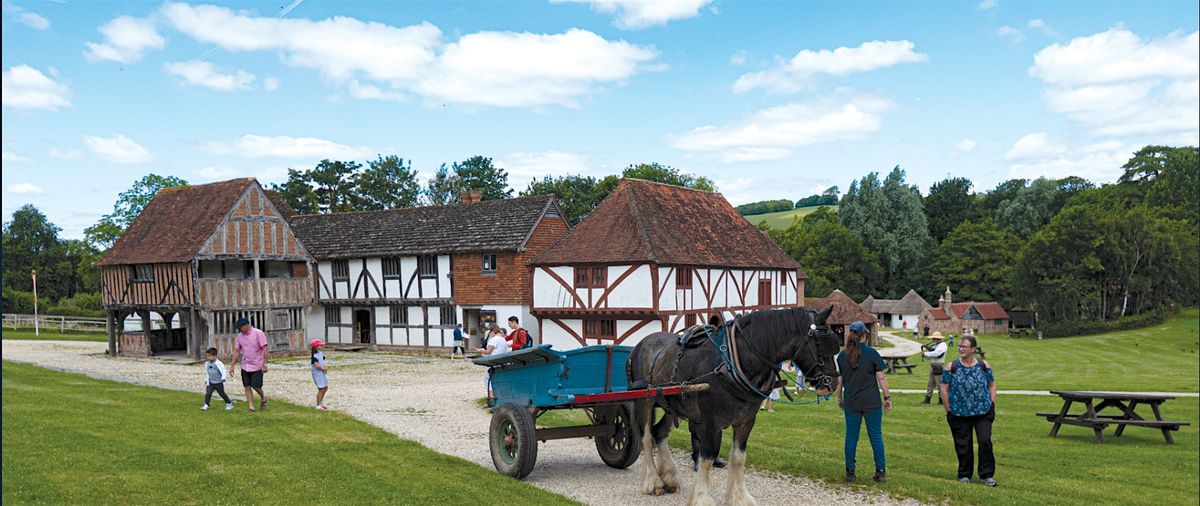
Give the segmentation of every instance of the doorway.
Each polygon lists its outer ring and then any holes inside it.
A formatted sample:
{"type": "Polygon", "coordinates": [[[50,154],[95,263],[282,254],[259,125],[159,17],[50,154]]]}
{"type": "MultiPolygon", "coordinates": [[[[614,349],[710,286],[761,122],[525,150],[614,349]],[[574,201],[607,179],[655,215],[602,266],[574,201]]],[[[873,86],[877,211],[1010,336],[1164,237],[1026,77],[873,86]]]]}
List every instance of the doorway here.
{"type": "Polygon", "coordinates": [[[372,344],[372,331],[373,327],[372,320],[372,311],[365,309],[355,309],[353,313],[354,342],[360,344],[372,344]]]}

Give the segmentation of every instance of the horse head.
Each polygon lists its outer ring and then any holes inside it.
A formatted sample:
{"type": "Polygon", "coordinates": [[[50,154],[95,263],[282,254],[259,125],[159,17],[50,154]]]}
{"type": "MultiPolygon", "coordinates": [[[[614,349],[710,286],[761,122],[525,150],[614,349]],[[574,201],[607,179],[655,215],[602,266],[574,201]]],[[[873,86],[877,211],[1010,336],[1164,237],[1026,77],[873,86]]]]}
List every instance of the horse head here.
{"type": "Polygon", "coordinates": [[[801,342],[792,358],[792,362],[801,372],[808,383],[815,388],[819,395],[827,395],[833,388],[834,381],[839,375],[834,358],[839,350],[841,341],[833,330],[827,324],[827,319],[832,310],[832,306],[820,312],[805,310],[811,320],[807,333],[799,338],[801,342]]]}

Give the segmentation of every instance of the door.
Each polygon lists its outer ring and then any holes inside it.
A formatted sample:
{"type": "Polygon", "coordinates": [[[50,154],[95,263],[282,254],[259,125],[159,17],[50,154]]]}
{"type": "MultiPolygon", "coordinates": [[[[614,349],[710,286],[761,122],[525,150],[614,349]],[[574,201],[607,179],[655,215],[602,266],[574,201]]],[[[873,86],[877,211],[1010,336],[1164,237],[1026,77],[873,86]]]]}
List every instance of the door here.
{"type": "Polygon", "coordinates": [[[355,309],[353,314],[354,342],[362,344],[372,344],[372,331],[373,327],[372,320],[372,311],[365,309],[355,309]]]}

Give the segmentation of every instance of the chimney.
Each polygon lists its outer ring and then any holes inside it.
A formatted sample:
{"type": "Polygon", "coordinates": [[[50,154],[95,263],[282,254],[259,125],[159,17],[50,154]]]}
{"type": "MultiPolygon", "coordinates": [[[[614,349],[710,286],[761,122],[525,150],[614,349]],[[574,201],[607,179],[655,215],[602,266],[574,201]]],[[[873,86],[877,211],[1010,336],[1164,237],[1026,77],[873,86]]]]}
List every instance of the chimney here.
{"type": "Polygon", "coordinates": [[[460,203],[465,204],[476,203],[481,202],[482,198],[482,191],[465,191],[460,193],[460,203]]]}
{"type": "Polygon", "coordinates": [[[939,302],[939,306],[943,306],[942,309],[948,309],[952,302],[952,294],[948,286],[945,292],[939,302]]]}

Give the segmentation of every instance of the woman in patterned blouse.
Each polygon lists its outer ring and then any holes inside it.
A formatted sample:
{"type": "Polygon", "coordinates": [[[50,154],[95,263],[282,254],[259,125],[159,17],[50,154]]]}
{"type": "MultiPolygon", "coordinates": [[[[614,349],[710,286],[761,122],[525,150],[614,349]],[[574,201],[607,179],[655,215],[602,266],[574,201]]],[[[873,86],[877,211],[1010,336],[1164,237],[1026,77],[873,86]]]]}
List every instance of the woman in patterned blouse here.
{"type": "Polygon", "coordinates": [[[974,453],[972,446],[972,432],[978,440],[978,475],[982,484],[995,487],[997,483],[994,478],[995,462],[991,438],[991,430],[995,415],[996,388],[993,372],[986,362],[975,357],[978,348],[976,338],[972,335],[963,335],[958,348],[960,358],[944,368],[940,392],[946,411],[946,418],[952,434],[958,461],[958,482],[970,484],[973,468],[974,453]]]}

